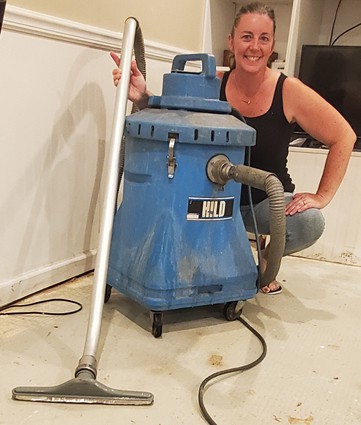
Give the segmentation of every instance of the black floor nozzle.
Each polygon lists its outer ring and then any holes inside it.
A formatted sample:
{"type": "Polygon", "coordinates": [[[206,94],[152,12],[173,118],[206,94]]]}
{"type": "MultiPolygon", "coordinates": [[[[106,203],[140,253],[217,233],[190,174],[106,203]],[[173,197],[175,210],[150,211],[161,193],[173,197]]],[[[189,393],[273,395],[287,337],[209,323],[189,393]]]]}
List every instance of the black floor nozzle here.
{"type": "Polygon", "coordinates": [[[113,389],[102,384],[87,374],[83,373],[76,377],[59,385],[51,387],[18,387],[13,389],[12,394],[12,398],[16,400],[61,403],[99,404],[118,405],[148,405],[152,404],[154,399],[153,394],[141,391],[130,391],[113,389]]]}

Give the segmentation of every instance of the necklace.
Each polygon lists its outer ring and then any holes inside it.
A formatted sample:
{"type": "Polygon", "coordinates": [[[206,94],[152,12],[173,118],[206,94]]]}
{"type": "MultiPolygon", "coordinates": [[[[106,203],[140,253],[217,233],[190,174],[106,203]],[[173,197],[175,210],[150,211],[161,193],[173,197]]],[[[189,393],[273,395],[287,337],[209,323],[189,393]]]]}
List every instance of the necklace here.
{"type": "MultiPolygon", "coordinates": [[[[243,94],[243,90],[240,88],[238,80],[234,74],[235,81],[235,85],[238,92],[243,94]]],[[[249,99],[244,99],[240,98],[241,102],[245,103],[245,104],[249,105],[251,104],[251,100],[249,99]]]]}

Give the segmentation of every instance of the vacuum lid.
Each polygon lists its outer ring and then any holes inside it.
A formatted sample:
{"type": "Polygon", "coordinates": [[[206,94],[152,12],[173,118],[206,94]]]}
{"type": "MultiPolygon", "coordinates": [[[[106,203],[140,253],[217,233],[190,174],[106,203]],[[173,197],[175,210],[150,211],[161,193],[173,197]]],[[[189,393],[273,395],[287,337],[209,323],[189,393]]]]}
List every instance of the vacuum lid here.
{"type": "Polygon", "coordinates": [[[221,81],[216,75],[216,63],[213,55],[199,53],[199,54],[178,55],[174,58],[172,66],[171,73],[165,74],[163,78],[163,83],[162,96],[152,96],[149,100],[149,107],[172,109],[183,109],[191,111],[199,111],[230,114],[231,108],[228,102],[219,100],[220,87],[221,81]],[[199,72],[189,72],[185,70],[186,63],[190,61],[201,61],[203,69],[199,72]]]}

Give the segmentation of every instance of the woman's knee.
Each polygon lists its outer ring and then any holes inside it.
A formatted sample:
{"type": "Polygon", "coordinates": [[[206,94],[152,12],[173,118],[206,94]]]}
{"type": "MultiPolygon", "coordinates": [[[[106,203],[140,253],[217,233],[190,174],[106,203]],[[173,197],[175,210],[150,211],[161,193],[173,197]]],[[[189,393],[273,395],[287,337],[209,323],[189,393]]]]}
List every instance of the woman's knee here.
{"type": "Polygon", "coordinates": [[[318,209],[313,208],[297,214],[293,216],[287,216],[286,223],[286,240],[285,255],[297,252],[307,248],[311,246],[320,238],[324,231],[325,225],[325,221],[322,212],[318,209]]]}

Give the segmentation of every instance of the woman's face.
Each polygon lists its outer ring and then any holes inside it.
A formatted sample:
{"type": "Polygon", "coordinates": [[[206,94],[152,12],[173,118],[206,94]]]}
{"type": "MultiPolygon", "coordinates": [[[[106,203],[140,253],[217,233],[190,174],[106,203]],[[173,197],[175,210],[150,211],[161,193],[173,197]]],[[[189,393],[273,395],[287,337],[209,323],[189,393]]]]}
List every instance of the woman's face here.
{"type": "Polygon", "coordinates": [[[252,13],[248,13],[241,16],[238,25],[234,31],[234,36],[229,35],[228,46],[235,56],[236,68],[240,68],[248,72],[256,73],[266,67],[269,58],[273,51],[274,45],[274,27],[272,19],[264,14],[252,13]]]}

